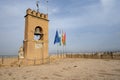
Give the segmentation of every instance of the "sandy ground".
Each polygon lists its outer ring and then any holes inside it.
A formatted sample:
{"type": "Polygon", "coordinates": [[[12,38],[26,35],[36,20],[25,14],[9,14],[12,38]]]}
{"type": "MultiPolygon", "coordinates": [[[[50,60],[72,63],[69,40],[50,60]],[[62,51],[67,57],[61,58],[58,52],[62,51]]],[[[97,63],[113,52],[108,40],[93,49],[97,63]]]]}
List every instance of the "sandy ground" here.
{"type": "Polygon", "coordinates": [[[120,80],[120,60],[109,60],[93,59],[63,59],[50,64],[39,65],[35,66],[18,67],[1,68],[0,69],[0,80],[120,80]]]}

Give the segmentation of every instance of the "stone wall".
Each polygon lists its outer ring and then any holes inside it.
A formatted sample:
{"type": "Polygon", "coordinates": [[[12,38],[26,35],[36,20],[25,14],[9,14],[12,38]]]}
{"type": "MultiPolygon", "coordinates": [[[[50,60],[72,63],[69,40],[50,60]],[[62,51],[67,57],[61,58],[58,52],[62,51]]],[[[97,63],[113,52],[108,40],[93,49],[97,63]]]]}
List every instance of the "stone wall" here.
{"type": "Polygon", "coordinates": [[[58,60],[68,58],[77,58],[92,59],[107,59],[120,60],[120,52],[104,52],[100,53],[96,52],[97,53],[80,53],[74,54],[76,53],[69,54],[71,53],[63,54],[58,54],[50,55],[50,56],[46,58],[36,59],[20,59],[17,57],[0,57],[0,67],[11,66],[9,67],[20,66],[18,67],[23,66],[29,66],[33,65],[31,66],[35,65],[48,64],[49,64],[58,60]]]}
{"type": "Polygon", "coordinates": [[[104,52],[100,53],[96,52],[97,53],[85,53],[73,54],[74,53],[70,54],[66,54],[66,58],[84,58],[97,59],[120,59],[120,52],[104,52]]]}

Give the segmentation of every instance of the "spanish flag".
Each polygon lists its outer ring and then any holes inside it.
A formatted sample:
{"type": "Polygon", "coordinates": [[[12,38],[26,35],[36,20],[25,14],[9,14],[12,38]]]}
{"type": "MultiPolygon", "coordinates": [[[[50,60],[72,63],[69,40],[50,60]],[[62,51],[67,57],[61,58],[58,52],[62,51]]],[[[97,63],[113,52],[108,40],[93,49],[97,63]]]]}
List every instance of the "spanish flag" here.
{"type": "Polygon", "coordinates": [[[66,33],[62,33],[62,43],[65,47],[66,43],[66,33]]]}

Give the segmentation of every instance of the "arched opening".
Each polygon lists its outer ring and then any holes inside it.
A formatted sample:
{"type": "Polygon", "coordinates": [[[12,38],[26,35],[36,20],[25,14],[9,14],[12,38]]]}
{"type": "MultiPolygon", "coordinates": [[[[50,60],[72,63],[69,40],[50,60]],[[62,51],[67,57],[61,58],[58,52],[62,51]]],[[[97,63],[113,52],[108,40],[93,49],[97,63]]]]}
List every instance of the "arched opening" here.
{"type": "Polygon", "coordinates": [[[35,29],[34,34],[34,39],[37,40],[42,40],[43,38],[43,29],[40,27],[38,25],[35,29]]]}

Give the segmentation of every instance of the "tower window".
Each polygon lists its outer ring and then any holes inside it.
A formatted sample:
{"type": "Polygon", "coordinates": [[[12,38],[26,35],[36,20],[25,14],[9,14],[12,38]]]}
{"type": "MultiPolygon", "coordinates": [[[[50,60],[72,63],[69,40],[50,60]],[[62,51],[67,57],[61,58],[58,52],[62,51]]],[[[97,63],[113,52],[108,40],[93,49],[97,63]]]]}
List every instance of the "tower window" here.
{"type": "Polygon", "coordinates": [[[37,26],[35,29],[34,34],[34,39],[37,40],[42,40],[43,38],[43,31],[41,27],[37,26]]]}

